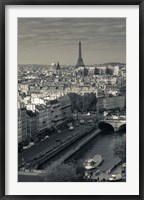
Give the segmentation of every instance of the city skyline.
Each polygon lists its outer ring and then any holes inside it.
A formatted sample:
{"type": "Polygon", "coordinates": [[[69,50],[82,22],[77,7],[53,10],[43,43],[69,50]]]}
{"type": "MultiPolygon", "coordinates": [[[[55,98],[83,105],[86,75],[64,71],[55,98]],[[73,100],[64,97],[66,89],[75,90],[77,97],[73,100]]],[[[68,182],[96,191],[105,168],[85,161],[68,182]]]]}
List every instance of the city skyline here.
{"type": "Polygon", "coordinates": [[[82,46],[82,55],[85,65],[92,64],[97,64],[109,62],[117,62],[126,63],[126,18],[18,18],[18,64],[50,64],[55,61],[56,62],[59,60],[60,64],[69,65],[69,64],[76,65],[78,57],[78,44],[81,40],[82,46]]]}

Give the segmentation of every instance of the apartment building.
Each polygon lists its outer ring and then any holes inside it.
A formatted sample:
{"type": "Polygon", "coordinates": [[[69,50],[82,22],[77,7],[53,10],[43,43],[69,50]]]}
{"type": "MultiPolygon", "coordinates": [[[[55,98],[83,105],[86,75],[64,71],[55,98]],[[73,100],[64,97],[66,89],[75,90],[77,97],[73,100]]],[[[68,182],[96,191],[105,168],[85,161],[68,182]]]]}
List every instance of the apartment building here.
{"type": "Polygon", "coordinates": [[[118,109],[123,109],[125,106],[125,97],[123,96],[113,96],[111,97],[104,97],[98,98],[98,100],[97,107],[99,112],[101,112],[105,110],[118,109]]]}

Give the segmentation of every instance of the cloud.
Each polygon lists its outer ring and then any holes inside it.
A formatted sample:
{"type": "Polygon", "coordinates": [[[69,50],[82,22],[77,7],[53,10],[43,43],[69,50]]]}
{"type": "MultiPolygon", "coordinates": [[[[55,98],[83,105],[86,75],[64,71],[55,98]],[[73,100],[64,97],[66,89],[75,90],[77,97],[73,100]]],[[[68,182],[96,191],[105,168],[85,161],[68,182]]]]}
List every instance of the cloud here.
{"type": "Polygon", "coordinates": [[[18,18],[18,45],[20,50],[19,54],[22,58],[23,51],[28,51],[30,48],[32,54],[32,49],[37,49],[41,52],[47,50],[51,55],[50,48],[52,52],[58,52],[57,48],[61,48],[61,50],[67,52],[67,48],[70,51],[74,51],[78,44],[78,41],[82,41],[82,44],[84,44],[86,52],[99,49],[103,50],[109,46],[110,46],[116,49],[124,49],[126,44],[126,22],[125,18],[18,18]]]}

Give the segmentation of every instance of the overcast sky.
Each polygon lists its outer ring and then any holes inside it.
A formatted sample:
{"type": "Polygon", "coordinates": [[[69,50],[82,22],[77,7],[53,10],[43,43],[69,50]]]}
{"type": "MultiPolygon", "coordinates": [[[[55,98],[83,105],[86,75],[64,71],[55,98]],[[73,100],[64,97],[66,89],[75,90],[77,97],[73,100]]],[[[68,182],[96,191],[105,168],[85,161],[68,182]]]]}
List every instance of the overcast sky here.
{"type": "Polygon", "coordinates": [[[81,41],[82,45],[82,54],[83,60],[85,65],[90,64],[96,64],[108,62],[126,62],[126,22],[125,18],[18,18],[18,64],[50,64],[55,61],[55,62],[59,61],[61,65],[62,64],[76,64],[78,56],[78,42],[81,41]]]}

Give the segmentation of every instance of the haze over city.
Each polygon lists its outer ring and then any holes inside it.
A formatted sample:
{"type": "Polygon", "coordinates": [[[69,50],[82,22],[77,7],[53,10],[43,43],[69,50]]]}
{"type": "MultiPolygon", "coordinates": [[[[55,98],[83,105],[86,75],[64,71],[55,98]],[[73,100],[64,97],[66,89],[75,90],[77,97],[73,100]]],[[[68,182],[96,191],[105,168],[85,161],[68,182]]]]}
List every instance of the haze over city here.
{"type": "Polygon", "coordinates": [[[117,62],[126,63],[126,18],[18,18],[18,64],[50,64],[55,61],[55,62],[59,61],[60,64],[69,65],[75,65],[77,61],[78,55],[78,44],[80,40],[82,44],[82,55],[85,65],[93,64],[97,64],[109,62],[117,62]]]}

